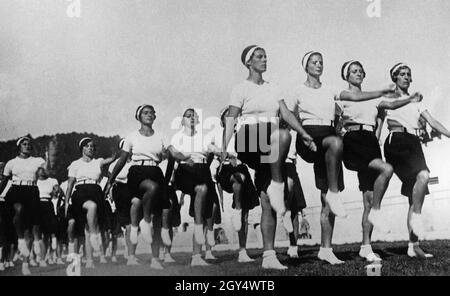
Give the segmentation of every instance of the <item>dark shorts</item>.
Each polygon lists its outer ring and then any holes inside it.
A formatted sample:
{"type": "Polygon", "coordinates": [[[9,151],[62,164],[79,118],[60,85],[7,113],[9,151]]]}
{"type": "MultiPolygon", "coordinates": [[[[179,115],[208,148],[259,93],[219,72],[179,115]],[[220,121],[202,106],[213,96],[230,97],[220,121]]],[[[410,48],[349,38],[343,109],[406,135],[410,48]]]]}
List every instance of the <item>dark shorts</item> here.
{"type": "MultiPolygon", "coordinates": [[[[387,137],[384,146],[385,160],[393,166],[395,174],[398,176],[402,183],[401,194],[410,198],[412,198],[412,194],[417,175],[421,171],[429,171],[425,159],[421,144],[419,139],[417,136],[404,132],[394,132],[387,137]]],[[[426,194],[429,194],[428,187],[426,189],[426,194]]]]}
{"type": "Polygon", "coordinates": [[[145,180],[150,180],[156,183],[158,186],[157,200],[152,205],[152,213],[160,213],[162,209],[166,209],[170,207],[170,204],[167,197],[167,183],[165,180],[163,172],[159,166],[133,166],[129,169],[128,176],[128,186],[131,196],[137,198],[142,199],[143,195],[145,192],[140,186],[141,182],[145,180]]]}
{"type": "Polygon", "coordinates": [[[362,130],[364,131],[350,131],[345,134],[343,140],[344,145],[343,162],[347,169],[358,172],[359,186],[360,191],[364,192],[367,191],[373,191],[374,187],[374,183],[378,175],[376,171],[368,168],[369,163],[375,159],[382,159],[381,152],[377,138],[373,132],[362,130]]]}
{"type": "Polygon", "coordinates": [[[112,194],[116,207],[116,212],[118,216],[118,221],[121,226],[125,226],[131,223],[130,213],[132,197],[128,185],[124,183],[116,182],[112,189],[112,194]]]}
{"type": "MultiPolygon", "coordinates": [[[[305,208],[306,208],[306,203],[304,195],[300,181],[295,164],[291,162],[287,162],[285,165],[285,175],[286,179],[289,178],[293,180],[293,195],[287,207],[293,212],[298,212],[305,208]]],[[[288,195],[288,185],[285,181],[285,197],[289,196],[288,195]]]]}
{"type": "Polygon", "coordinates": [[[178,227],[181,223],[181,217],[180,210],[181,208],[179,204],[175,189],[172,185],[168,185],[167,190],[167,192],[170,204],[170,214],[169,219],[171,227],[178,227]]]}
{"type": "Polygon", "coordinates": [[[14,204],[21,204],[23,208],[22,217],[25,229],[31,229],[33,225],[39,225],[40,223],[39,210],[40,206],[39,191],[37,186],[20,186],[12,185],[5,197],[6,215],[7,224],[12,225],[12,221],[15,214],[14,204]]]}
{"type": "Polygon", "coordinates": [[[275,125],[268,123],[257,123],[259,124],[243,125],[236,134],[235,149],[238,154],[238,159],[249,167],[255,170],[255,185],[258,196],[259,196],[261,192],[266,192],[272,180],[270,168],[270,161],[268,157],[270,153],[270,138],[271,132],[275,129],[275,125]]]}
{"type": "Polygon", "coordinates": [[[83,204],[87,201],[93,201],[97,206],[97,212],[98,224],[101,230],[105,227],[105,205],[104,196],[102,190],[100,186],[96,184],[82,184],[76,186],[74,192],[71,197],[72,198],[71,213],[75,221],[75,235],[80,236],[84,235],[84,231],[87,221],[87,216],[86,218],[87,211],[83,208],[83,204]]]}
{"type": "MultiPolygon", "coordinates": [[[[296,150],[302,159],[309,163],[313,163],[313,165],[315,176],[315,180],[316,188],[324,192],[328,191],[328,182],[325,158],[325,150],[322,145],[322,141],[329,136],[336,136],[336,132],[334,127],[328,126],[304,126],[305,131],[313,138],[317,148],[316,152],[311,151],[303,142],[301,138],[297,134],[296,141],[296,150]]],[[[342,165],[341,167],[338,180],[338,185],[339,191],[343,191],[345,187],[344,183],[342,165]]]]}
{"type": "MultiPolygon", "coordinates": [[[[191,166],[186,164],[180,164],[175,172],[175,180],[176,188],[186,194],[190,195],[191,199],[190,204],[189,213],[191,217],[195,217],[194,206],[196,193],[194,188],[199,185],[206,185],[208,189],[206,200],[206,205],[202,214],[203,218],[209,218],[212,216],[213,204],[219,205],[218,195],[215,188],[215,184],[213,183],[210,170],[207,164],[195,164],[191,166]]],[[[216,224],[220,224],[220,217],[215,217],[216,224]]]]}
{"type": "MultiPolygon", "coordinates": [[[[242,188],[243,192],[241,195],[241,205],[244,210],[250,210],[259,205],[259,197],[257,193],[250,174],[246,165],[240,164],[234,167],[230,164],[223,164],[221,171],[217,175],[217,179],[223,190],[229,193],[233,194],[233,189],[232,187],[233,183],[231,179],[234,174],[238,173],[244,175],[245,181],[242,188]]],[[[235,203],[233,198],[232,208],[235,208],[235,203]]]]}
{"type": "Polygon", "coordinates": [[[45,200],[41,199],[40,204],[39,212],[40,216],[40,230],[42,234],[47,235],[56,234],[57,230],[57,219],[54,210],[54,206],[51,200],[45,200]]]}

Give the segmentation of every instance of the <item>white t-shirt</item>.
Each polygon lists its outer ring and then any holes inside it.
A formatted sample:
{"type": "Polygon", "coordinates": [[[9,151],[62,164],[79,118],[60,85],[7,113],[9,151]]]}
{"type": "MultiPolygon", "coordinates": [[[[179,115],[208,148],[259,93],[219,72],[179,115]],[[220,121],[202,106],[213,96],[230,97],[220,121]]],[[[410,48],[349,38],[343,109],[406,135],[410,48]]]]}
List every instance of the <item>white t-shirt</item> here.
{"type": "Polygon", "coordinates": [[[159,163],[162,159],[162,153],[164,149],[165,145],[168,141],[160,134],[156,132],[151,136],[149,137],[141,135],[139,131],[134,131],[125,138],[124,144],[122,150],[128,152],[132,154],[132,160],[134,161],[147,160],[151,159],[159,163]]]}
{"type": "Polygon", "coordinates": [[[44,180],[37,180],[37,184],[39,191],[40,198],[50,198],[53,190],[54,185],[58,185],[58,181],[56,179],[52,178],[48,178],[44,180]]]}
{"type": "Polygon", "coordinates": [[[205,140],[208,139],[202,135],[204,134],[197,132],[192,136],[189,136],[184,133],[183,130],[179,130],[174,136],[171,143],[175,149],[181,152],[186,155],[190,155],[192,160],[195,162],[200,162],[206,159],[207,155],[209,141],[205,140]]]}
{"type": "MultiPolygon", "coordinates": [[[[395,110],[387,110],[387,114],[386,118],[388,125],[388,129],[390,125],[390,122],[395,121],[402,125],[404,127],[408,129],[419,129],[419,119],[422,113],[427,110],[426,106],[421,102],[413,102],[395,110]]],[[[404,95],[397,99],[399,100],[408,98],[410,96],[404,95]]]]}
{"type": "Polygon", "coordinates": [[[276,87],[265,81],[261,86],[250,81],[245,80],[234,87],[231,93],[230,105],[238,107],[242,110],[240,116],[238,125],[255,123],[260,122],[276,122],[276,120],[279,108],[279,101],[283,98],[280,91],[276,87]]]}
{"type": "Polygon", "coordinates": [[[361,124],[375,126],[378,113],[378,107],[383,100],[384,99],[375,99],[361,102],[343,101],[336,102],[340,107],[342,111],[341,115],[343,121],[344,127],[349,125],[356,124],[361,124]]]}
{"type": "Polygon", "coordinates": [[[289,109],[293,110],[297,107],[297,111],[300,118],[303,121],[307,119],[313,119],[334,121],[335,115],[335,99],[337,96],[336,92],[322,85],[320,88],[316,89],[308,87],[304,84],[300,84],[294,88],[289,96],[289,101],[287,105],[289,109]]]}
{"type": "Polygon", "coordinates": [[[12,176],[12,181],[36,181],[36,172],[39,167],[45,167],[45,163],[46,163],[44,159],[39,157],[29,157],[25,159],[23,158],[17,157],[8,161],[5,166],[3,174],[5,176],[12,176]]]}
{"type": "Polygon", "coordinates": [[[101,177],[101,168],[100,164],[105,159],[101,158],[93,159],[91,161],[87,162],[81,158],[73,162],[72,162],[68,169],[68,176],[76,178],[77,181],[89,180],[93,180],[99,182],[101,177]]]}
{"type": "MultiPolygon", "coordinates": [[[[127,161],[122,169],[118,174],[116,177],[116,181],[122,183],[127,183],[127,177],[129,169],[132,165],[132,162],[127,161]]],[[[119,160],[115,160],[109,167],[109,171],[111,174],[113,170],[118,161],[119,160]]]]}

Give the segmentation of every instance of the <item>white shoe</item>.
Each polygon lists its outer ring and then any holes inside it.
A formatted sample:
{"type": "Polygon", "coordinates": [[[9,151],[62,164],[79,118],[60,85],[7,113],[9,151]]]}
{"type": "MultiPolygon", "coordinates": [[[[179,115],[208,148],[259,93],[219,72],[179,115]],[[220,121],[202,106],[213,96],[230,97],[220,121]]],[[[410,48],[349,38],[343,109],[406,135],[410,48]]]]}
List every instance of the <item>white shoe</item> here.
{"type": "Polygon", "coordinates": [[[284,201],[284,182],[276,182],[272,180],[268,188],[267,189],[267,193],[271,206],[275,212],[279,215],[283,215],[286,211],[286,209],[284,201]]]}
{"type": "Polygon", "coordinates": [[[160,262],[156,258],[152,258],[150,266],[151,269],[159,270],[163,270],[164,269],[160,262]]]}
{"type": "MultiPolygon", "coordinates": [[[[263,255],[262,266],[263,269],[267,269],[284,270],[288,269],[288,267],[281,264],[278,259],[275,253],[275,251],[271,252],[267,255],[263,255]]],[[[266,250],[265,254],[267,252],[266,250]]]]}
{"type": "Polygon", "coordinates": [[[45,260],[41,260],[40,262],[39,260],[39,267],[41,268],[48,267],[48,266],[45,260]]]}
{"type": "Polygon", "coordinates": [[[22,274],[26,276],[26,275],[30,275],[31,274],[28,263],[22,263],[22,274]]]}
{"type": "Polygon", "coordinates": [[[362,245],[359,252],[359,256],[365,259],[370,262],[378,262],[382,261],[381,257],[376,253],[374,253],[371,247],[371,245],[362,245]]]}
{"type": "Polygon", "coordinates": [[[434,256],[434,255],[429,253],[425,253],[419,246],[417,243],[416,247],[417,246],[416,250],[413,243],[408,243],[408,247],[407,254],[409,257],[414,258],[416,257],[424,259],[433,258],[434,256]]]}
{"type": "Polygon", "coordinates": [[[194,237],[196,242],[200,245],[204,245],[205,243],[205,238],[203,230],[203,224],[194,224],[194,237]]]}
{"type": "Polygon", "coordinates": [[[146,222],[144,219],[142,219],[139,224],[139,226],[141,230],[141,234],[144,240],[147,244],[151,244],[152,242],[152,227],[151,223],[146,222]]]}
{"type": "Polygon", "coordinates": [[[170,236],[169,229],[163,228],[161,230],[161,237],[164,245],[169,246],[171,246],[172,242],[170,236]]]}
{"type": "Polygon", "coordinates": [[[25,257],[28,257],[30,254],[30,252],[28,248],[24,239],[18,239],[18,249],[21,255],[25,257]]]}
{"type": "Polygon", "coordinates": [[[138,243],[138,227],[131,226],[130,229],[130,242],[135,245],[138,243]]]}
{"type": "Polygon", "coordinates": [[[104,258],[106,257],[102,255],[101,257],[100,255],[100,263],[102,264],[106,264],[107,262],[106,258],[104,258]]]}
{"type": "Polygon", "coordinates": [[[241,250],[240,252],[239,250],[238,261],[240,263],[245,263],[254,262],[255,260],[249,257],[246,251],[247,250],[241,250]]]}
{"type": "Polygon", "coordinates": [[[215,246],[214,230],[206,230],[206,240],[209,246],[215,246]]]}
{"type": "Polygon", "coordinates": [[[136,266],[140,265],[135,256],[131,255],[132,256],[128,256],[127,263],[128,266],[136,266]]]}
{"type": "Polygon", "coordinates": [[[293,231],[293,226],[291,218],[291,211],[286,211],[286,213],[281,217],[282,221],[284,227],[288,233],[292,233],[294,230],[293,231]]]}
{"type": "Polygon", "coordinates": [[[112,256],[111,258],[111,262],[113,263],[117,263],[117,259],[116,256],[112,256]]]}
{"type": "Polygon", "coordinates": [[[5,264],[2,262],[0,262],[0,271],[4,271],[5,269],[5,264]]]}
{"type": "Polygon", "coordinates": [[[29,261],[29,265],[33,267],[37,267],[38,266],[37,262],[33,259],[30,259],[29,261]]]}
{"type": "Polygon", "coordinates": [[[164,257],[164,263],[174,263],[176,262],[172,257],[170,254],[171,253],[166,253],[164,257]]]}
{"type": "Polygon", "coordinates": [[[421,214],[413,213],[412,213],[410,222],[411,228],[414,234],[415,234],[420,238],[422,238],[423,237],[425,232],[421,214]]]}
{"type": "Polygon", "coordinates": [[[14,255],[12,262],[15,262],[19,260],[20,259],[20,255],[19,252],[16,252],[14,255]]]}
{"type": "Polygon", "coordinates": [[[336,216],[344,218],[348,216],[347,215],[344,207],[341,200],[340,195],[339,193],[334,193],[330,191],[328,191],[326,195],[326,200],[329,205],[330,209],[336,216]]]}
{"type": "Polygon", "coordinates": [[[56,237],[52,237],[51,244],[51,248],[54,250],[56,250],[57,246],[57,241],[56,237]]]}
{"type": "Polygon", "coordinates": [[[288,256],[293,259],[295,259],[299,258],[298,253],[298,246],[289,246],[287,252],[288,256]]]}
{"type": "Polygon", "coordinates": [[[368,217],[369,222],[377,229],[384,233],[390,233],[390,230],[387,224],[386,225],[386,220],[382,215],[381,210],[376,210],[372,209],[369,214],[368,217]]]}
{"type": "Polygon", "coordinates": [[[193,255],[192,258],[191,262],[191,266],[208,266],[211,264],[209,264],[205,261],[202,259],[200,254],[196,254],[198,255],[193,255]]]}
{"type": "Polygon", "coordinates": [[[8,261],[6,266],[5,264],[5,267],[10,268],[16,267],[15,266],[15,265],[13,261],[9,261],[9,263],[8,261]]]}
{"type": "Polygon", "coordinates": [[[216,260],[217,258],[213,255],[211,251],[206,251],[205,256],[205,260],[216,260]]]}
{"type": "Polygon", "coordinates": [[[331,265],[342,264],[345,262],[343,261],[338,259],[333,252],[332,248],[323,248],[321,247],[318,254],[318,258],[331,264],[331,265]]]}
{"type": "Polygon", "coordinates": [[[94,260],[86,260],[85,268],[90,269],[95,268],[93,261],[94,260]]]}
{"type": "Polygon", "coordinates": [[[242,224],[241,220],[242,218],[242,209],[231,209],[231,219],[232,225],[235,231],[237,232],[241,230],[242,224]]]}

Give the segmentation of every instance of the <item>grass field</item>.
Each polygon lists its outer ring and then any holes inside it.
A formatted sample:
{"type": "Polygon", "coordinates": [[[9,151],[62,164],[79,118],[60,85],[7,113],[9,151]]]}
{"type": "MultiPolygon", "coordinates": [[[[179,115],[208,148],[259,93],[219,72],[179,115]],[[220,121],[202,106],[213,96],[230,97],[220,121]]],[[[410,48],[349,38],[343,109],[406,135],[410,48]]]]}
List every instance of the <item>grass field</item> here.
{"type": "MultiPolygon", "coordinates": [[[[83,276],[210,276],[366,276],[365,266],[369,264],[358,256],[359,244],[338,245],[334,249],[337,257],[345,261],[343,265],[333,266],[323,263],[316,258],[318,246],[299,246],[299,259],[290,259],[286,254],[286,248],[278,248],[276,251],[281,262],[289,267],[287,271],[262,270],[261,265],[262,250],[250,249],[249,256],[256,259],[254,263],[237,264],[237,252],[225,251],[213,252],[218,259],[208,267],[190,267],[190,253],[174,253],[173,257],[178,262],[164,265],[165,269],[161,271],[150,269],[150,254],[137,255],[142,265],[138,266],[126,266],[124,257],[119,256],[117,263],[100,264],[97,257],[95,269],[86,269],[82,267],[81,272],[83,276]]],[[[436,256],[432,259],[424,260],[406,257],[407,242],[378,242],[373,244],[374,251],[380,254],[383,259],[381,272],[382,276],[437,276],[450,275],[450,240],[420,242],[422,248],[436,256]]],[[[66,274],[66,266],[53,265],[46,268],[31,267],[32,275],[47,276],[62,276],[66,274]]],[[[1,276],[21,275],[20,265],[16,264],[15,268],[10,268],[0,273],[1,276]]]]}

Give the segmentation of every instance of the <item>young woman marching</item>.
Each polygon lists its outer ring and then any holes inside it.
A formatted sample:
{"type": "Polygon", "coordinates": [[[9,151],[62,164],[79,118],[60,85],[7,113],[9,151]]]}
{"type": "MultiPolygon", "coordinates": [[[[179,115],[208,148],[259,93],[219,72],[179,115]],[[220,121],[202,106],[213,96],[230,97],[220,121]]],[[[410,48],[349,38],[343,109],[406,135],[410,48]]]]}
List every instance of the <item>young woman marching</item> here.
{"type": "MultiPolygon", "coordinates": [[[[106,190],[108,192],[130,157],[131,157],[131,165],[128,171],[127,178],[128,188],[132,198],[131,200],[130,217],[131,222],[130,233],[130,241],[133,246],[129,250],[130,253],[127,264],[132,265],[137,264],[135,259],[134,252],[138,237],[138,225],[140,228],[141,234],[145,242],[152,246],[152,257],[151,268],[158,269],[163,268],[158,260],[159,246],[160,237],[165,245],[171,245],[171,241],[169,233],[169,229],[167,225],[162,225],[161,231],[161,221],[162,209],[170,207],[167,198],[167,191],[163,173],[161,169],[158,165],[161,161],[166,148],[167,142],[162,134],[153,130],[153,125],[156,115],[154,108],[150,105],[145,104],[138,107],[135,113],[135,117],[140,123],[140,129],[130,134],[126,137],[122,148],[120,157],[114,167],[109,177],[106,190]],[[144,218],[139,221],[142,216],[144,218]]],[[[171,146],[167,147],[170,152],[171,146]]]]}
{"type": "MultiPolygon", "coordinates": [[[[137,243],[132,243],[130,239],[131,225],[131,217],[130,212],[133,198],[127,184],[128,182],[127,176],[132,165],[131,157],[129,157],[123,167],[117,175],[111,190],[112,197],[117,208],[118,222],[118,227],[125,227],[125,238],[128,254],[124,254],[127,259],[127,265],[139,265],[139,264],[135,255],[137,243]]],[[[111,175],[114,168],[119,160],[119,159],[109,166],[109,171],[111,175]]],[[[119,150],[122,150],[125,143],[125,139],[121,139],[119,143],[119,150]]],[[[116,250],[117,240],[112,242],[112,250],[116,250]]],[[[111,260],[115,263],[114,256],[111,260]]]]}
{"type": "Polygon", "coordinates": [[[213,154],[208,149],[208,143],[203,142],[202,134],[196,130],[196,126],[199,122],[198,115],[193,108],[189,108],[183,113],[182,122],[183,129],[174,136],[172,142],[174,150],[182,155],[184,159],[180,162],[175,174],[175,180],[176,188],[191,197],[189,212],[190,216],[194,218],[194,234],[193,239],[194,247],[191,266],[204,266],[209,265],[201,257],[201,249],[203,244],[207,244],[207,248],[206,259],[214,259],[209,248],[215,245],[213,225],[216,218],[214,215],[214,204],[219,205],[218,197],[213,183],[209,167],[213,154]],[[205,229],[206,231],[206,242],[205,239],[205,229]]]}
{"type": "MultiPolygon", "coordinates": [[[[93,268],[92,248],[98,253],[101,249],[101,239],[100,228],[103,227],[105,210],[104,207],[104,198],[102,190],[99,184],[104,169],[116,159],[112,157],[107,159],[99,158],[94,158],[95,152],[95,143],[91,138],[85,137],[79,141],[78,146],[82,154],[81,158],[71,163],[68,169],[68,185],[65,199],[66,215],[69,204],[69,199],[71,199],[72,205],[71,209],[73,217],[75,221],[74,232],[76,236],[85,236],[85,240],[86,268],[93,268]],[[72,192],[75,186],[75,190],[72,194],[72,192]]],[[[75,244],[75,250],[79,249],[75,244]]]]}
{"type": "Polygon", "coordinates": [[[341,162],[343,147],[342,140],[336,135],[335,124],[335,99],[337,95],[329,88],[323,85],[320,79],[323,72],[323,58],[320,52],[310,51],[303,56],[302,66],[307,75],[307,80],[292,91],[293,108],[296,115],[301,121],[304,128],[313,138],[317,147],[317,151],[312,151],[305,146],[301,137],[297,136],[296,145],[297,152],[306,162],[314,164],[314,169],[316,188],[320,190],[320,195],[322,206],[320,222],[321,222],[321,246],[317,257],[332,264],[344,263],[334,255],[331,243],[335,220],[335,216],[346,217],[346,212],[342,203],[340,192],[344,189],[342,167],[341,162]]]}
{"type": "Polygon", "coordinates": [[[279,129],[278,122],[278,113],[300,135],[298,139],[304,142],[308,149],[315,150],[315,145],[311,138],[303,129],[295,117],[288,109],[277,88],[263,79],[263,75],[267,67],[267,59],[265,50],[259,46],[253,45],[245,48],[241,56],[241,61],[249,71],[248,77],[233,89],[229,106],[229,114],[226,121],[224,143],[222,147],[224,156],[229,142],[233,135],[236,120],[239,116],[235,145],[239,160],[255,170],[255,184],[257,191],[260,195],[262,208],[261,225],[264,249],[262,268],[287,269],[277,259],[274,247],[277,215],[283,216],[286,210],[284,200],[284,180],[282,170],[289,148],[291,139],[289,132],[283,129],[279,129]]]}
{"type": "Polygon", "coordinates": [[[393,169],[391,165],[383,161],[376,132],[377,128],[377,116],[382,110],[399,108],[409,103],[421,100],[419,93],[404,99],[395,101],[377,98],[395,92],[392,87],[378,91],[368,92],[362,91],[362,84],[366,75],[362,64],[357,61],[348,61],[342,67],[341,77],[350,84],[347,90],[342,91],[339,98],[343,102],[339,102],[342,112],[343,126],[346,131],[343,139],[344,145],[343,161],[347,169],[358,172],[359,188],[363,195],[363,201],[364,209],[362,218],[363,238],[359,255],[369,261],[381,261],[379,255],[373,252],[371,246],[371,237],[374,226],[386,232],[387,230],[380,210],[381,202],[393,173],[393,169]]]}
{"type": "MultiPolygon", "coordinates": [[[[46,161],[42,158],[31,156],[32,150],[31,138],[27,137],[23,137],[18,140],[16,144],[19,149],[19,155],[6,163],[3,174],[4,176],[0,184],[0,192],[2,192],[9,180],[12,179],[12,185],[5,198],[5,204],[7,213],[6,220],[11,220],[18,238],[18,246],[20,254],[27,259],[30,254],[31,240],[30,230],[34,237],[33,249],[36,254],[40,254],[39,235],[39,211],[35,210],[39,208],[39,191],[36,185],[36,173],[39,168],[46,166],[46,161]]],[[[25,275],[30,274],[28,259],[24,260],[22,266],[22,273],[25,275]]]]}
{"type": "MultiPolygon", "coordinates": [[[[419,128],[419,119],[423,118],[433,129],[449,138],[450,132],[441,123],[434,119],[422,103],[412,103],[398,109],[387,111],[386,121],[390,132],[384,144],[384,150],[386,161],[392,165],[395,173],[402,182],[401,194],[408,197],[410,206],[407,218],[407,223],[409,235],[408,256],[413,257],[428,258],[433,256],[430,254],[426,254],[419,246],[419,238],[424,235],[424,228],[421,213],[425,195],[429,193],[427,185],[429,180],[429,170],[425,161],[424,155],[419,138],[417,135],[419,128]]],[[[412,81],[411,69],[407,64],[399,63],[394,66],[390,71],[391,80],[396,84],[396,94],[400,97],[395,100],[399,100],[409,97],[409,88],[412,81]]]]}
{"type": "Polygon", "coordinates": [[[40,267],[46,267],[48,258],[49,264],[53,263],[52,257],[46,258],[47,250],[51,254],[56,251],[57,245],[56,235],[57,223],[55,212],[51,197],[54,190],[54,186],[58,186],[58,181],[53,178],[49,178],[45,169],[41,167],[37,172],[37,185],[39,190],[40,200],[40,204],[39,213],[40,217],[41,249],[41,253],[36,255],[40,258],[39,263],[40,267]]]}
{"type": "MultiPolygon", "coordinates": [[[[250,210],[259,205],[259,199],[247,166],[237,159],[237,154],[234,146],[234,138],[232,138],[227,150],[226,158],[222,160],[221,166],[217,169],[217,179],[218,183],[223,190],[229,193],[233,194],[233,199],[231,213],[231,221],[234,228],[238,233],[239,246],[240,248],[238,258],[238,262],[243,263],[252,262],[255,260],[248,256],[246,248],[248,229],[248,215],[250,210]]],[[[222,128],[213,140],[211,146],[215,154],[221,156],[224,135],[225,118],[228,116],[229,108],[225,108],[220,115],[221,124],[222,128]]]]}

